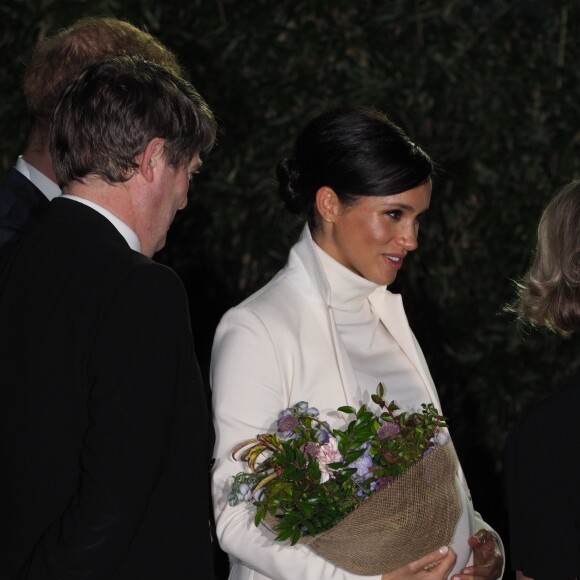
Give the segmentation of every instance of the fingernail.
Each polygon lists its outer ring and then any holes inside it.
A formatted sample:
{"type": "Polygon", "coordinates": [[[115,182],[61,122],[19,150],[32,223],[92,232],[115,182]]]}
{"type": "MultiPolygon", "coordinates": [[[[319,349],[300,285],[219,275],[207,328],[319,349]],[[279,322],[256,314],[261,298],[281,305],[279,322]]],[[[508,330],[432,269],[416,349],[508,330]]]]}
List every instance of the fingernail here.
{"type": "Polygon", "coordinates": [[[449,549],[447,546],[443,546],[439,549],[439,553],[443,555],[447,554],[449,549]]]}

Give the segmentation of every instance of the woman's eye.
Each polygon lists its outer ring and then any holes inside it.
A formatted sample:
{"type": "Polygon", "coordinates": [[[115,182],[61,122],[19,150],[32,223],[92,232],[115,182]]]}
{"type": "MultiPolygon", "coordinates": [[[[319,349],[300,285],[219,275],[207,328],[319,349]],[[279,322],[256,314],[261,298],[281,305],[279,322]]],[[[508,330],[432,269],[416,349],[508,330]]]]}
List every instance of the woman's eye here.
{"type": "Polygon", "coordinates": [[[395,220],[397,220],[401,219],[402,213],[400,210],[393,210],[385,212],[388,216],[395,220]]]}

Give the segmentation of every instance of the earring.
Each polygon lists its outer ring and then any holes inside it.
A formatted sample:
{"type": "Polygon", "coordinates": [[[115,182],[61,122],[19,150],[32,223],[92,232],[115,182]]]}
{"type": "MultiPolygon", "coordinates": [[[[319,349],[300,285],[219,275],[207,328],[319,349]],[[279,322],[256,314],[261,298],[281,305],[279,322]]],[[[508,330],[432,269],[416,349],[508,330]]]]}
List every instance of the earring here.
{"type": "Polygon", "coordinates": [[[330,218],[324,218],[325,221],[331,223],[333,220],[330,218]]]}

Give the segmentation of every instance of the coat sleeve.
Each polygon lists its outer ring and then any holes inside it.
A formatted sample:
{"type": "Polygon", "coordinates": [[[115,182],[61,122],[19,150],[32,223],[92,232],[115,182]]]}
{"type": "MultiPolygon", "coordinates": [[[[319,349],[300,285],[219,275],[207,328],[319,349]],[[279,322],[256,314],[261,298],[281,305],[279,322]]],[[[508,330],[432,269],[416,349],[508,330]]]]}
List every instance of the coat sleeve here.
{"type": "MultiPolygon", "coordinates": [[[[45,532],[21,575],[25,578],[97,579],[112,578],[131,548],[131,544],[150,506],[160,481],[164,478],[176,444],[176,424],[190,421],[199,424],[199,453],[209,442],[208,433],[210,426],[207,409],[200,400],[196,415],[185,417],[184,402],[193,410],[191,389],[201,389],[201,385],[194,385],[192,367],[195,362],[185,291],[176,275],[167,268],[152,264],[133,269],[117,287],[95,328],[86,372],[91,388],[87,407],[89,427],[79,450],[81,473],[77,492],[64,512],[45,532]]],[[[211,552],[206,511],[199,524],[201,538],[207,538],[206,547],[191,546],[202,558],[211,552]]],[[[207,497],[207,480],[202,475],[197,484],[193,480],[190,493],[204,501],[207,497]]],[[[207,465],[209,453],[206,448],[204,457],[190,457],[207,465]]],[[[177,468],[172,465],[171,478],[177,468]]]]}
{"type": "Polygon", "coordinates": [[[211,370],[212,395],[216,433],[215,463],[212,479],[212,491],[217,534],[222,549],[229,554],[231,560],[258,572],[267,578],[317,580],[321,579],[352,580],[359,578],[370,580],[380,580],[380,576],[373,577],[353,575],[333,565],[303,545],[290,546],[288,542],[274,542],[274,536],[262,526],[256,527],[253,521],[255,510],[251,504],[230,506],[226,500],[233,475],[243,470],[242,464],[231,458],[231,449],[241,441],[272,429],[280,411],[284,409],[284,396],[285,380],[290,381],[293,377],[282,377],[280,359],[283,354],[278,352],[266,326],[255,313],[244,307],[237,307],[226,313],[218,327],[214,341],[211,370]]]}

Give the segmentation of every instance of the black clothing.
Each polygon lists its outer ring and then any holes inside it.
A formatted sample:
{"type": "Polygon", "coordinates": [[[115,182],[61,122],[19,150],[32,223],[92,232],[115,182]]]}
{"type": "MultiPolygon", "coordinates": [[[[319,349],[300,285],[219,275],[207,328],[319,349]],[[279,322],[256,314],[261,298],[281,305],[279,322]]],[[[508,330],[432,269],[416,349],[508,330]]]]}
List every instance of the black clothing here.
{"type": "Polygon", "coordinates": [[[212,551],[209,534],[208,472],[213,444],[213,432],[199,369],[194,354],[187,297],[177,274],[132,250],[108,220],[89,207],[72,200],[56,198],[40,221],[0,258],[0,526],[0,579],[185,580],[212,578],[212,551]]]}
{"type": "Polygon", "coordinates": [[[9,240],[16,240],[45,212],[49,205],[49,200],[35,185],[15,168],[11,168],[8,172],[5,179],[0,187],[0,247],[4,246],[9,240]]]}
{"type": "Polygon", "coordinates": [[[511,432],[508,441],[506,455],[506,471],[507,497],[510,521],[510,541],[512,568],[536,580],[571,580],[580,576],[580,422],[578,414],[580,407],[580,374],[565,387],[537,405],[521,419],[511,432]]]}

